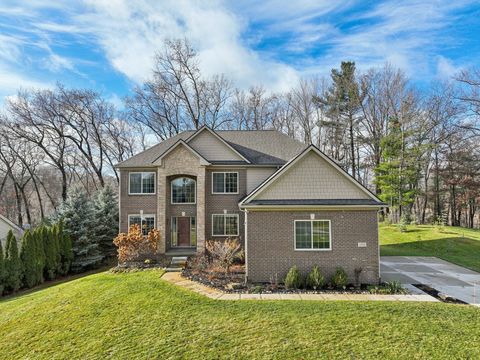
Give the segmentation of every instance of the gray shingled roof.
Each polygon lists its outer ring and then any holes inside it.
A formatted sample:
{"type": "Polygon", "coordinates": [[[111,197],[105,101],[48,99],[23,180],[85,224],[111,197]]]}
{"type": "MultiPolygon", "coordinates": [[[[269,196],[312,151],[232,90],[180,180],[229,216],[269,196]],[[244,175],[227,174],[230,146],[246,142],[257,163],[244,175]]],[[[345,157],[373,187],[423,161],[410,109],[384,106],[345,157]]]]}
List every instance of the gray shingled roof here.
{"type": "Polygon", "coordinates": [[[252,200],[249,204],[262,205],[333,205],[337,206],[360,205],[371,205],[386,206],[387,204],[370,199],[275,199],[273,200],[252,200]]]}
{"type": "MultiPolygon", "coordinates": [[[[252,163],[256,165],[282,165],[306,148],[306,145],[289,137],[282,133],[274,130],[243,131],[227,130],[216,130],[215,132],[252,163]]],[[[187,140],[195,131],[185,131],[150,148],[116,165],[120,168],[133,167],[145,167],[152,166],[153,162],[180,139],[187,140]]]]}

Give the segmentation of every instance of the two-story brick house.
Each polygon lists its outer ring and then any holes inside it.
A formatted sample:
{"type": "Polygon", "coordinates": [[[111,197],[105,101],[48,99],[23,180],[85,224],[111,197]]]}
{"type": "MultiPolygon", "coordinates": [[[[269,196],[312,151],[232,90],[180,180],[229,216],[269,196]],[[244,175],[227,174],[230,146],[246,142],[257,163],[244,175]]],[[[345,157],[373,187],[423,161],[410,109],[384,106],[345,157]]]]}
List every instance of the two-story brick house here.
{"type": "Polygon", "coordinates": [[[131,224],[140,223],[146,234],[153,226],[159,229],[162,237],[157,252],[169,254],[191,254],[204,251],[206,238],[221,240],[227,237],[238,237],[246,251],[246,268],[248,280],[267,281],[276,274],[280,279],[293,264],[306,271],[316,263],[327,276],[338,266],[344,267],[352,278],[355,268],[362,267],[363,282],[378,282],[379,269],[377,211],[385,205],[369,191],[343,171],[338,165],[315,147],[298,142],[277,131],[215,131],[204,127],[196,131],[185,131],[148,149],[117,165],[120,171],[120,231],[125,232],[131,224]]]}

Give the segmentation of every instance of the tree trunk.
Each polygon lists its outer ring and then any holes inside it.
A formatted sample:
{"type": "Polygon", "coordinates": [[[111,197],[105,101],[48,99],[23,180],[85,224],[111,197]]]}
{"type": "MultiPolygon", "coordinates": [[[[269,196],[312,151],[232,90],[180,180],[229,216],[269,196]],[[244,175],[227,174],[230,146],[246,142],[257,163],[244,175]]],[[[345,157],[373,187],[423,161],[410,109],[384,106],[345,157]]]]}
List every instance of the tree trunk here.
{"type": "Polygon", "coordinates": [[[30,210],[30,206],[28,202],[28,199],[25,193],[25,189],[26,188],[23,187],[19,188],[24,203],[28,224],[31,225],[32,223],[31,215],[30,210]]]}
{"type": "Polygon", "coordinates": [[[21,196],[19,192],[18,186],[15,184],[14,183],[14,187],[16,199],[17,211],[18,225],[21,227],[23,227],[22,207],[22,201],[21,196]]]}

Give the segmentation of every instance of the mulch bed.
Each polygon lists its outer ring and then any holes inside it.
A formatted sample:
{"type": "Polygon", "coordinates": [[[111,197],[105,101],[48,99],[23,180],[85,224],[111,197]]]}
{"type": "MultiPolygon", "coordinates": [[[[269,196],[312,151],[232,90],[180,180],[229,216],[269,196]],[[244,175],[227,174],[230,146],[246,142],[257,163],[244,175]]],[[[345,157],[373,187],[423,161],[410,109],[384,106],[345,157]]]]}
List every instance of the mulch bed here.
{"type": "Polygon", "coordinates": [[[199,270],[186,267],[182,272],[182,276],[188,279],[219,290],[228,293],[283,293],[287,294],[292,293],[319,294],[371,294],[367,289],[367,285],[362,285],[360,289],[350,286],[343,290],[339,290],[331,288],[323,289],[315,291],[308,289],[286,289],[282,284],[260,283],[249,283],[245,284],[245,275],[244,266],[236,265],[230,269],[230,274],[225,274],[225,272],[212,269],[199,270]]]}

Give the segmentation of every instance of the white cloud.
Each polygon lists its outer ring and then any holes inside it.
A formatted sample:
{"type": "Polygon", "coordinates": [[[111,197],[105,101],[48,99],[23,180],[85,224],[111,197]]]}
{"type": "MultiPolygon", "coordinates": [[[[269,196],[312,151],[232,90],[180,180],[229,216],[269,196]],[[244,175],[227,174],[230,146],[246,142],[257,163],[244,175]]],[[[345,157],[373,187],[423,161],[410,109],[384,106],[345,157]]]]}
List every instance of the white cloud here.
{"type": "Polygon", "coordinates": [[[460,72],[461,68],[455,66],[451,60],[443,56],[438,56],[437,59],[437,77],[441,79],[450,79],[460,72]]]}
{"type": "MultiPolygon", "coordinates": [[[[221,1],[213,1],[208,3],[185,1],[164,1],[160,2],[116,0],[112,2],[108,0],[93,1],[87,0],[87,12],[74,17],[73,26],[89,33],[100,45],[114,68],[136,82],[142,82],[151,75],[154,53],[161,49],[164,39],[187,37],[198,51],[200,60],[200,67],[205,75],[224,73],[234,81],[237,86],[247,87],[253,84],[264,83],[270,90],[283,90],[297,79],[297,71],[289,65],[261,56],[244,45],[242,41],[242,34],[245,25],[242,19],[224,7],[221,1]]],[[[47,26],[56,30],[62,29],[51,25],[47,26]]]]}
{"type": "MultiPolygon", "coordinates": [[[[450,73],[453,65],[445,58],[437,57],[440,46],[450,41],[444,30],[458,20],[452,13],[471,1],[465,0],[452,2],[408,0],[401,2],[391,0],[376,3],[367,11],[356,9],[357,1],[336,2],[327,0],[275,0],[234,2],[226,0],[199,1],[177,0],[86,0],[68,3],[28,0],[18,3],[12,0],[3,0],[11,6],[0,5],[0,13],[28,18],[33,31],[37,32],[46,52],[42,65],[53,73],[67,70],[74,71],[79,59],[63,57],[50,50],[50,36],[64,33],[77,38],[81,44],[98,49],[103,53],[113,68],[135,82],[141,82],[151,75],[154,52],[161,48],[164,39],[187,37],[199,51],[201,70],[207,75],[225,73],[240,88],[263,83],[269,90],[283,90],[291,87],[301,75],[327,74],[343,60],[355,60],[360,69],[382,65],[386,60],[411,74],[450,73]],[[41,11],[53,8],[64,15],[60,17],[47,17],[41,11]]],[[[0,67],[2,59],[18,58],[21,50],[14,40],[4,41],[0,34],[0,67]]]]}

